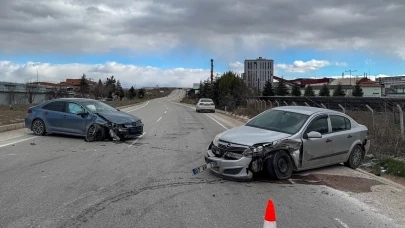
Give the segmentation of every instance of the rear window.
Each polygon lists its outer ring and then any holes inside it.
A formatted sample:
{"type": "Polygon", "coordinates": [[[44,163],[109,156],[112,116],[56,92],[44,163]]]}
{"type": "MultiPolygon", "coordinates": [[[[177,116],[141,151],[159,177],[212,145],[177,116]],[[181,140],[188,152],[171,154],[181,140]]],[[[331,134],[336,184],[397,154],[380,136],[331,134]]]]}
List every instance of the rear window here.
{"type": "Polygon", "coordinates": [[[54,101],[56,102],[52,102],[43,106],[43,109],[54,111],[62,112],[66,112],[65,111],[66,102],[62,101],[54,101]]]}
{"type": "Polygon", "coordinates": [[[203,99],[199,102],[209,103],[213,103],[214,102],[210,99],[203,99]]]}

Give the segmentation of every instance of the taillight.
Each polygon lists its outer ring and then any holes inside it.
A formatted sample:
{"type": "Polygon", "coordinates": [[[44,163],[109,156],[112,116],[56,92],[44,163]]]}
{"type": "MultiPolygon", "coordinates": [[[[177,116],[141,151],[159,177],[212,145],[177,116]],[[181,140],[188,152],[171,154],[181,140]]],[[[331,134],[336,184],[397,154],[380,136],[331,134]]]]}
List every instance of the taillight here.
{"type": "Polygon", "coordinates": [[[30,109],[28,109],[27,113],[32,113],[32,110],[30,109]]]}
{"type": "Polygon", "coordinates": [[[211,103],[211,105],[214,105],[214,103],[211,103]]]}
{"type": "Polygon", "coordinates": [[[199,103],[199,105],[203,105],[203,103],[199,103]]]}

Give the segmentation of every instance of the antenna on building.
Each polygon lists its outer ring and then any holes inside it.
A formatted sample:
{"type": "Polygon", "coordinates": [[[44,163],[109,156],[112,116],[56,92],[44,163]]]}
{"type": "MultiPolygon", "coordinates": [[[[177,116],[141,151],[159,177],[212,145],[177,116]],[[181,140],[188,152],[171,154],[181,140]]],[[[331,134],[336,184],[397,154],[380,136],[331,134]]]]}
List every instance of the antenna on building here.
{"type": "Polygon", "coordinates": [[[37,69],[37,82],[39,82],[38,71],[37,69]]]}

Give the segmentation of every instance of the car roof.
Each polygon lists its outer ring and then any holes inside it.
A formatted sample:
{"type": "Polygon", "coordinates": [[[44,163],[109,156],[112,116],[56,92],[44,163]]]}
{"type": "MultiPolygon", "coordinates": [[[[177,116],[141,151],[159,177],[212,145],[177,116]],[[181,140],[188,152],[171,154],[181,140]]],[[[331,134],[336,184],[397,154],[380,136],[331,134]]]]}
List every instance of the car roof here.
{"type": "Polygon", "coordinates": [[[334,114],[338,114],[342,115],[344,113],[328,109],[320,108],[316,107],[304,106],[279,106],[281,107],[276,107],[272,109],[277,110],[288,111],[298,113],[309,115],[312,115],[317,113],[334,114]]]}
{"type": "Polygon", "coordinates": [[[83,103],[81,102],[92,101],[97,101],[97,100],[85,98],[59,98],[55,99],[49,100],[49,102],[60,101],[65,101],[70,102],[68,101],[74,102],[83,103]]]}

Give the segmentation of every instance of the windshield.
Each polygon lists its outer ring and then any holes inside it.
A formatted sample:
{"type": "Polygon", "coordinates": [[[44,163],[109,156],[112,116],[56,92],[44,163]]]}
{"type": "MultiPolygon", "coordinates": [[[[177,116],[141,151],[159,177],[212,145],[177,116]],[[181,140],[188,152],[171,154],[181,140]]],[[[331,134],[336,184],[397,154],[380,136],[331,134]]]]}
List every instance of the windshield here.
{"type": "Polygon", "coordinates": [[[83,102],[82,105],[84,106],[90,111],[94,113],[101,112],[107,112],[116,111],[118,110],[102,102],[96,101],[89,101],[87,102],[83,102]]]}
{"type": "Polygon", "coordinates": [[[254,127],[264,129],[280,132],[291,134],[297,133],[301,128],[309,116],[308,115],[291,112],[278,110],[270,110],[255,118],[246,124],[246,126],[254,127]]]}

